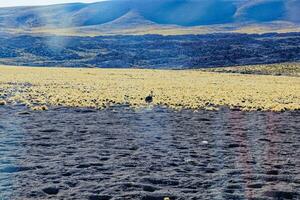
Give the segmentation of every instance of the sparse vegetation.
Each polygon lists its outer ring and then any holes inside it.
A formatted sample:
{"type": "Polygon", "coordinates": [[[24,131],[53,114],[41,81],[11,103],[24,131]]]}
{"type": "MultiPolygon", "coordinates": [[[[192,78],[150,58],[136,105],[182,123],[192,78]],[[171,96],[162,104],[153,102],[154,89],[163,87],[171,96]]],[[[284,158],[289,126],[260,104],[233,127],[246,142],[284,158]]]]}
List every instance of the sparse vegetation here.
{"type": "Polygon", "coordinates": [[[234,67],[230,67],[214,68],[204,69],[203,71],[215,72],[224,73],[230,73],[251,74],[267,75],[282,76],[293,76],[300,77],[300,63],[282,63],[280,64],[260,65],[244,66],[234,67]]]}
{"type": "Polygon", "coordinates": [[[6,105],[6,101],[2,100],[0,100],[0,106],[2,106],[6,105]]]}
{"type": "Polygon", "coordinates": [[[48,110],[48,107],[44,105],[40,105],[42,106],[31,106],[30,109],[34,111],[44,111],[48,110]]]}
{"type": "Polygon", "coordinates": [[[150,91],[154,91],[154,105],[166,106],[171,108],[178,109],[186,108],[193,109],[201,109],[214,110],[220,107],[225,106],[235,109],[251,111],[252,110],[273,111],[296,110],[300,109],[300,80],[298,77],[274,76],[264,76],[206,72],[190,70],[183,71],[159,70],[151,70],[133,69],[129,70],[115,69],[82,69],[52,68],[35,68],[13,67],[2,66],[0,69],[0,88],[4,93],[8,94],[5,100],[9,103],[20,103],[30,106],[42,105],[55,106],[88,107],[101,109],[106,107],[124,104],[134,107],[140,107],[146,105],[144,98],[148,95],[150,91]]]}
{"type": "Polygon", "coordinates": [[[255,34],[263,34],[272,32],[277,33],[281,33],[300,32],[300,26],[296,24],[282,23],[249,24],[243,24],[231,23],[233,24],[210,25],[200,26],[186,27],[170,25],[149,25],[141,24],[134,26],[125,27],[121,26],[121,27],[110,25],[111,26],[106,25],[82,27],[60,28],[49,28],[45,27],[41,28],[25,29],[26,30],[17,28],[6,30],[6,31],[11,33],[34,34],[51,34],[59,36],[71,36],[92,37],[101,36],[134,35],[139,35],[156,34],[166,36],[186,35],[195,34],[227,33],[255,34]]]}

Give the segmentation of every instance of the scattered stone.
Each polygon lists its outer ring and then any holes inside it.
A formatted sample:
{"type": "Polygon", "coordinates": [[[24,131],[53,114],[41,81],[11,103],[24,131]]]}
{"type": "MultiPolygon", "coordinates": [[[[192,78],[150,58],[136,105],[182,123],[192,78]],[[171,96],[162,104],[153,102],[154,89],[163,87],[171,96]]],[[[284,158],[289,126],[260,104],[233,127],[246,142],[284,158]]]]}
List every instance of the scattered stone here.
{"type": "Polygon", "coordinates": [[[271,175],[266,175],[268,176],[264,176],[264,180],[267,182],[274,182],[278,181],[279,177],[271,175]]]}
{"type": "Polygon", "coordinates": [[[143,188],[144,191],[149,192],[153,192],[157,190],[157,188],[149,185],[144,185],[143,188]]]}
{"type": "Polygon", "coordinates": [[[263,184],[261,183],[252,183],[254,184],[250,184],[249,183],[248,188],[254,188],[255,189],[264,187],[263,186],[263,184]]]}
{"type": "Polygon", "coordinates": [[[237,200],[244,199],[241,195],[235,194],[225,193],[224,195],[223,193],[223,198],[227,200],[227,199],[230,200],[228,199],[233,200],[237,200]]]}
{"type": "Polygon", "coordinates": [[[266,191],[265,193],[264,191],[264,196],[270,197],[276,199],[295,199],[293,198],[297,197],[298,194],[296,192],[284,191],[266,191]]]}
{"type": "Polygon", "coordinates": [[[47,187],[43,189],[43,192],[49,195],[57,195],[59,193],[59,189],[57,187],[51,186],[49,187],[47,187]]]}
{"type": "Polygon", "coordinates": [[[270,170],[266,172],[266,174],[271,175],[278,175],[279,173],[279,171],[277,170],[270,170]]]}
{"type": "MultiPolygon", "coordinates": [[[[34,151],[48,154],[33,154],[34,157],[25,157],[30,161],[36,161],[28,172],[19,173],[21,169],[12,167],[3,170],[4,166],[10,165],[10,163],[4,163],[0,170],[5,173],[16,173],[10,175],[28,175],[20,189],[25,192],[23,198],[47,199],[48,194],[49,198],[92,199],[142,199],[158,199],[163,200],[171,194],[175,194],[182,199],[206,199],[209,191],[212,198],[216,191],[221,193],[219,198],[230,199],[243,199],[246,191],[253,191],[253,199],[285,199],[298,198],[300,178],[294,170],[298,161],[291,158],[287,165],[286,154],[297,150],[298,146],[295,141],[292,146],[282,142],[286,151],[282,151],[274,161],[266,160],[258,170],[245,170],[244,166],[256,167],[247,160],[259,159],[260,147],[264,147],[264,143],[248,143],[250,155],[243,159],[241,165],[235,165],[231,164],[237,161],[237,154],[245,155],[247,149],[227,149],[229,144],[243,145],[235,135],[224,137],[220,134],[220,139],[224,139],[217,150],[208,146],[200,147],[205,138],[212,146],[215,135],[211,136],[211,131],[203,133],[199,141],[185,137],[180,131],[171,138],[162,134],[159,140],[156,135],[150,135],[151,139],[148,143],[139,144],[141,137],[137,138],[130,129],[126,129],[130,134],[124,135],[121,131],[110,134],[109,129],[98,134],[103,126],[100,122],[107,123],[112,121],[104,121],[112,116],[101,115],[101,119],[91,115],[82,115],[70,109],[70,115],[63,109],[56,112],[66,114],[61,122],[57,122],[60,115],[51,115],[55,112],[30,112],[32,116],[25,116],[21,118],[30,117],[26,121],[26,130],[31,133],[32,143],[40,151],[34,151]],[[41,189],[49,185],[37,188],[40,193],[29,193],[39,179],[46,180],[49,184],[59,187],[58,196],[50,195],[41,189]],[[130,162],[137,163],[137,168],[127,168],[122,165],[130,162]],[[160,140],[169,148],[152,144],[160,140]],[[76,125],[77,129],[65,129],[66,124],[76,125]],[[119,181],[109,179],[117,174],[121,175],[119,181]],[[176,151],[178,145],[187,147],[187,150],[176,151]],[[60,164],[59,171],[55,170],[57,166],[56,162],[48,162],[54,159],[60,164]],[[69,141],[66,146],[57,144],[64,140],[69,141]],[[83,144],[79,142],[73,143],[74,139],[79,140],[85,139],[83,144]],[[39,170],[35,164],[39,163],[44,170],[39,170]],[[87,132],[83,134],[76,130],[85,130],[86,127],[87,132]],[[216,186],[220,181],[224,181],[220,188],[216,186]],[[190,166],[195,160],[197,163],[197,167],[190,166]],[[131,152],[139,146],[139,152],[131,152]],[[151,158],[155,159],[150,163],[146,162],[151,158]],[[150,166],[154,166],[154,171],[149,170],[150,166]],[[58,132],[61,134],[42,134],[58,132]],[[119,185],[125,181],[124,188],[119,185]],[[78,154],[77,150],[81,151],[85,154],[78,154]],[[139,161],[131,161],[136,157],[139,161]],[[45,149],[45,144],[51,145],[45,149]],[[103,191],[110,196],[104,196],[103,191]],[[69,118],[75,114],[76,118],[69,118]],[[133,185],[127,184],[128,180],[133,185]],[[278,189],[273,185],[278,184],[278,189]],[[264,179],[273,181],[270,183],[264,179]],[[44,119],[44,123],[39,123],[44,119]],[[99,140],[104,142],[99,144],[99,140]],[[285,179],[289,181],[281,181],[285,179]]],[[[3,144],[11,145],[23,141],[23,132],[19,136],[17,131],[11,141],[3,140],[3,144]]],[[[297,130],[290,129],[286,139],[292,141],[297,135],[297,130]]],[[[13,117],[9,119],[17,119],[9,107],[2,107],[13,117]]],[[[261,134],[249,131],[250,138],[261,134]]],[[[172,127],[179,126],[177,121],[172,121],[172,127]]],[[[24,107],[16,107],[15,112],[22,111],[24,107]]],[[[5,128],[7,124],[1,123],[0,127],[5,128]]],[[[198,129],[194,129],[192,133],[198,134],[198,129]]],[[[230,132],[235,130],[228,129],[224,132],[230,132]]],[[[181,116],[181,112],[174,114],[181,116]]],[[[175,200],[171,195],[170,200],[175,200]]],[[[282,143],[274,143],[275,146],[282,143]]],[[[4,154],[6,149],[2,148],[4,154]]],[[[284,120],[281,124],[286,124],[284,120]]],[[[149,117],[153,117],[152,113],[149,117]]]]}
{"type": "Polygon", "coordinates": [[[38,132],[47,133],[52,133],[59,132],[59,130],[50,128],[51,129],[47,129],[41,130],[38,132]]]}
{"type": "Polygon", "coordinates": [[[198,164],[196,160],[192,159],[186,159],[185,162],[191,165],[197,165],[198,164]]]}
{"type": "Polygon", "coordinates": [[[205,169],[205,173],[210,173],[208,174],[213,173],[214,173],[219,170],[215,169],[217,168],[212,167],[208,167],[206,168],[205,169]]]}
{"type": "Polygon", "coordinates": [[[89,200],[108,200],[112,199],[112,197],[107,195],[90,195],[89,198],[89,200]]]}
{"type": "Polygon", "coordinates": [[[30,113],[26,111],[22,111],[24,112],[18,112],[18,115],[30,115],[30,113]]]}
{"type": "Polygon", "coordinates": [[[230,189],[242,189],[242,186],[239,184],[230,184],[232,185],[228,185],[227,188],[230,189]]]}
{"type": "Polygon", "coordinates": [[[236,106],[237,107],[231,107],[229,108],[233,111],[241,111],[241,108],[236,106]]]}
{"type": "Polygon", "coordinates": [[[228,147],[229,148],[235,148],[240,147],[240,145],[236,143],[231,143],[233,144],[229,144],[228,147]]]}
{"type": "Polygon", "coordinates": [[[146,195],[142,197],[142,200],[167,200],[176,199],[176,197],[167,197],[163,195],[155,194],[157,195],[152,194],[154,195],[146,195]]]}
{"type": "Polygon", "coordinates": [[[235,191],[236,190],[230,189],[225,189],[224,192],[226,193],[233,194],[235,191]]]}
{"type": "Polygon", "coordinates": [[[265,138],[261,138],[257,140],[265,142],[271,142],[271,140],[265,138]]]}
{"type": "Polygon", "coordinates": [[[0,106],[3,106],[7,104],[6,101],[2,100],[0,102],[0,106]]]}
{"type": "Polygon", "coordinates": [[[46,195],[41,191],[37,191],[33,190],[35,191],[31,191],[28,196],[31,198],[38,199],[44,199],[42,197],[46,195]]]}
{"type": "Polygon", "coordinates": [[[70,172],[66,172],[62,173],[62,176],[70,176],[74,173],[70,172]]]}
{"type": "Polygon", "coordinates": [[[155,178],[143,178],[142,181],[148,183],[150,183],[156,185],[165,185],[174,186],[179,185],[179,182],[174,180],[163,179],[155,178]]]}

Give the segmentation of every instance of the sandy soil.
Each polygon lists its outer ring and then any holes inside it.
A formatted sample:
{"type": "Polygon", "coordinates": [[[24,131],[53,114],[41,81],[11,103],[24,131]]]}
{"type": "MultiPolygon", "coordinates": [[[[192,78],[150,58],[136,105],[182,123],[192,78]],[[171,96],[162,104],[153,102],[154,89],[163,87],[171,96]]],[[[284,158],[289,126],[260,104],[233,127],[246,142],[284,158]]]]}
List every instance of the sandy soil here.
{"type": "Polygon", "coordinates": [[[177,112],[160,108],[135,110],[128,108],[113,108],[102,110],[67,108],[52,108],[47,111],[30,111],[23,106],[0,106],[0,199],[113,199],[117,200],[126,199],[161,200],[169,196],[171,200],[180,199],[300,199],[300,134],[300,111],[279,113],[269,112],[245,112],[222,109],[218,111],[205,111],[193,112],[187,109],[177,112]]]}

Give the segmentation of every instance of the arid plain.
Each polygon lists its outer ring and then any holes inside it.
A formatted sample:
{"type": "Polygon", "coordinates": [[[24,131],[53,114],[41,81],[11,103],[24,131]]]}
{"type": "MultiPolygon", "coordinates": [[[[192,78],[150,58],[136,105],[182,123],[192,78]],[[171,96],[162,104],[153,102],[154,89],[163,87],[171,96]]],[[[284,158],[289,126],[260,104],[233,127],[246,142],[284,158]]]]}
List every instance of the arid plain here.
{"type": "Polygon", "coordinates": [[[133,107],[141,107],[146,106],[144,98],[152,91],[154,92],[154,100],[153,105],[162,106],[177,109],[200,109],[215,110],[221,107],[226,107],[248,111],[254,110],[269,111],[273,111],[296,110],[300,109],[300,77],[243,74],[223,73],[208,72],[196,70],[155,70],[133,69],[128,70],[118,69],[78,69],[56,68],[40,68],[1,66],[0,71],[1,75],[0,80],[0,93],[2,100],[8,103],[19,103],[24,104],[33,109],[39,109],[43,106],[85,107],[101,109],[106,107],[120,105],[124,104],[133,107]]]}

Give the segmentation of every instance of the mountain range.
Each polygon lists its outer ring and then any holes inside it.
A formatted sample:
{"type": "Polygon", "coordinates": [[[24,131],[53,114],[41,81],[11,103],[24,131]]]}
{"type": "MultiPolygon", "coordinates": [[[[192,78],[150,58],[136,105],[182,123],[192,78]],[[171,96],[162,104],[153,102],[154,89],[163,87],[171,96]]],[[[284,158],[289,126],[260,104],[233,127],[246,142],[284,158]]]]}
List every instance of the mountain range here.
{"type": "Polygon", "coordinates": [[[213,29],[219,29],[225,31],[242,27],[250,28],[262,26],[285,28],[299,27],[300,21],[300,0],[197,0],[145,0],[141,1],[137,0],[111,0],[88,4],[80,3],[64,4],[45,6],[19,7],[0,8],[0,28],[3,30],[21,30],[47,32],[70,32],[72,31],[85,33],[100,32],[109,33],[116,29],[121,33],[129,29],[133,29],[151,33],[151,30],[171,31],[188,30],[198,30],[206,28],[213,29]]]}

